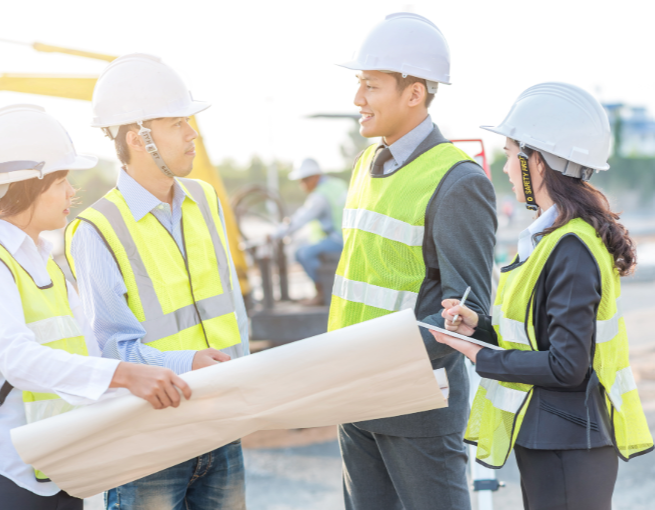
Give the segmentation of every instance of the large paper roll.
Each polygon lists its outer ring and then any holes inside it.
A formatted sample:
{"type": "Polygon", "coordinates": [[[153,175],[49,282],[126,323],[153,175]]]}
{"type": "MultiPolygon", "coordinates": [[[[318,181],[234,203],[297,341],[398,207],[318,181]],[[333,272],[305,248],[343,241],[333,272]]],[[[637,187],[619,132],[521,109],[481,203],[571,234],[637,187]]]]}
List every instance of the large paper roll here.
{"type": "Polygon", "coordinates": [[[145,401],[131,395],[114,398],[12,430],[12,440],[22,459],[48,475],[60,488],[77,497],[84,498],[153,473],[208,452],[258,430],[315,427],[402,415],[448,406],[430,363],[412,311],[407,310],[182,375],[192,388],[193,396],[175,409],[155,410],[145,401]]]}

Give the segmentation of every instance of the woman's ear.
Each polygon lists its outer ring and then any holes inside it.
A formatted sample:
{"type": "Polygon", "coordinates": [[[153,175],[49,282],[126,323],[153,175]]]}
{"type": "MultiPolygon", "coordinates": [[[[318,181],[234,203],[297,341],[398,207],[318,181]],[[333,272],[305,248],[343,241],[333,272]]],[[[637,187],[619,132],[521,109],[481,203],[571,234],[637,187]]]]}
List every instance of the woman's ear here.
{"type": "Polygon", "coordinates": [[[544,173],[547,169],[544,159],[538,151],[534,151],[531,156],[532,161],[530,161],[530,169],[536,169],[543,179],[544,173]]]}

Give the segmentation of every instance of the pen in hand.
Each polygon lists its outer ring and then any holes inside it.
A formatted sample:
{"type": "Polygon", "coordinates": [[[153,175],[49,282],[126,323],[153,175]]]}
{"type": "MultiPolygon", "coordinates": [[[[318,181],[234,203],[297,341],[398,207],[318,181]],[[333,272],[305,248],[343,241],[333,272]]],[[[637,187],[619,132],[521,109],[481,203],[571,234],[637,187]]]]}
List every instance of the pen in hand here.
{"type": "MultiPolygon", "coordinates": [[[[460,302],[460,306],[464,306],[465,303],[468,296],[472,287],[468,286],[460,302]]],[[[455,323],[459,316],[459,314],[456,314],[452,321],[453,325],[455,323]]]]}

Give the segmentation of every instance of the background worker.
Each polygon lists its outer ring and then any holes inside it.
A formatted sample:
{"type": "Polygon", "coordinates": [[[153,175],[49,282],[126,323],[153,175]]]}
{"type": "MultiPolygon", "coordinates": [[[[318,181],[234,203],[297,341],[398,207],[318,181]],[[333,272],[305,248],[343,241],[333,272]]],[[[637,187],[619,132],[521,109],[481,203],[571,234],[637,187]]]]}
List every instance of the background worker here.
{"type": "Polygon", "coordinates": [[[150,367],[101,358],[93,333],[74,289],[66,280],[63,273],[50,256],[52,245],[41,236],[41,232],[64,228],[75,192],[67,180],[68,171],[91,169],[98,163],[95,156],[77,154],[65,129],[40,107],[31,105],[14,105],[0,109],[0,283],[0,434],[0,508],[42,510],[48,509],[81,510],[84,502],[63,492],[43,473],[24,463],[11,443],[10,430],[38,420],[47,418],[96,401],[110,388],[127,388],[134,394],[149,401],[156,409],[180,404],[179,388],[187,399],[192,393],[187,384],[170,370],[158,367],[150,367]]]}
{"type": "Polygon", "coordinates": [[[347,191],[347,185],[343,180],[323,174],[321,168],[314,159],[307,158],[289,174],[289,180],[300,180],[300,186],[308,195],[304,204],[293,215],[288,224],[281,225],[271,238],[279,239],[292,234],[307,224],[311,225],[310,244],[302,246],[296,251],[296,258],[316,286],[316,296],[312,299],[303,302],[308,305],[324,305],[323,289],[318,279],[318,270],[321,264],[320,255],[326,253],[340,254],[343,248],[343,239],[341,233],[341,219],[347,191]]]}
{"type": "MultiPolygon", "coordinates": [[[[192,172],[196,133],[189,124],[189,117],[208,108],[210,104],[194,101],[184,83],[174,70],[152,55],[132,54],[114,60],[99,77],[93,96],[93,126],[102,128],[115,143],[117,154],[123,166],[119,174],[117,187],[71,222],[66,231],[67,251],[73,272],[77,275],[84,307],[91,319],[104,356],[170,368],[178,374],[249,354],[247,317],[228,243],[222,210],[214,189],[205,182],[182,178],[192,172]]],[[[189,509],[246,509],[242,448],[239,441],[107,492],[107,508],[172,510],[184,506],[189,509]]]]}
{"type": "Polygon", "coordinates": [[[513,185],[516,199],[539,213],[536,221],[520,235],[517,258],[503,269],[492,317],[458,305],[459,300],[444,300],[446,328],[469,336],[476,328],[507,351],[491,350],[438,333],[434,337],[470,357],[483,379],[478,390],[465,437],[468,442],[477,443],[477,462],[500,469],[514,447],[521,478],[524,506],[528,510],[610,510],[619,457],[626,460],[653,450],[653,444],[629,364],[628,341],[620,304],[620,277],[631,273],[636,261],[634,244],[603,194],[587,182],[594,170],[607,170],[611,136],[610,125],[603,107],[588,92],[566,83],[542,83],[523,91],[500,126],[484,128],[507,137],[505,147],[507,159],[504,169],[513,185]],[[454,314],[461,314],[454,325],[454,314]]]}
{"type": "MultiPolygon", "coordinates": [[[[329,318],[330,331],[411,307],[419,320],[443,326],[440,304],[443,298],[460,297],[470,284],[469,307],[482,313],[488,309],[496,225],[495,196],[491,183],[482,170],[472,159],[445,139],[427,112],[439,83],[449,83],[449,50],[444,36],[430,20],[414,14],[402,13],[389,15],[368,34],[354,60],[342,65],[357,72],[359,84],[354,101],[362,114],[360,133],[367,138],[382,137],[382,143],[368,147],[355,164],[343,216],[344,248],[336,276],[329,318]]],[[[468,413],[468,380],[463,355],[439,343],[426,331],[421,331],[433,368],[445,368],[450,382],[449,408],[339,426],[339,440],[342,453],[346,509],[351,510],[431,510],[471,508],[466,473],[467,454],[462,439],[468,413]]]]}

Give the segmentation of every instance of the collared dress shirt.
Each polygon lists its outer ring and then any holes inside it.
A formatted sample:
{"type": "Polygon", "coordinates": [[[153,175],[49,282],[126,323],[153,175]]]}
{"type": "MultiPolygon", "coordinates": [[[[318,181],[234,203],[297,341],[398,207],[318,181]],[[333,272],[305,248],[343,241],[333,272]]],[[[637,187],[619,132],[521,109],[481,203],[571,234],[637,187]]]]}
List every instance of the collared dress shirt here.
{"type": "MultiPolygon", "coordinates": [[[[70,308],[85,337],[89,357],[74,354],[40,345],[36,340],[32,331],[26,326],[20,295],[12,274],[5,265],[0,263],[0,388],[7,379],[14,387],[0,409],[0,475],[10,479],[19,486],[41,496],[52,496],[61,490],[52,482],[37,482],[32,467],[23,462],[14,448],[10,438],[10,430],[26,424],[21,390],[54,393],[72,405],[85,405],[96,401],[101,397],[114,391],[108,389],[119,362],[115,360],[102,359],[90,325],[84,314],[80,301],[73,287],[67,282],[70,308]]],[[[23,268],[31,275],[38,286],[45,286],[51,282],[46,266],[52,247],[48,241],[40,237],[38,245],[23,231],[9,222],[0,220],[0,242],[23,268]]]]}
{"type": "Polygon", "coordinates": [[[556,205],[553,205],[545,211],[527,228],[520,233],[518,241],[518,251],[519,259],[522,263],[531,255],[541,238],[534,239],[535,235],[551,227],[554,223],[558,215],[558,210],[556,205]]]}
{"type": "Polygon", "coordinates": [[[383,174],[387,175],[402,167],[418,146],[424,141],[434,128],[430,115],[428,115],[425,120],[398,140],[389,146],[392,156],[392,158],[385,162],[383,166],[383,174]]]}
{"type": "MultiPolygon", "coordinates": [[[[188,350],[162,352],[139,341],[146,332],[129,307],[125,298],[127,291],[122,275],[112,255],[96,230],[83,221],[74,236],[71,249],[75,263],[80,294],[85,312],[91,320],[93,330],[104,357],[113,358],[136,363],[167,367],[178,374],[190,371],[196,351],[188,350]]],[[[159,200],[125,172],[121,170],[117,185],[137,223],[147,214],[152,213],[172,235],[182,254],[186,257],[182,235],[182,205],[185,200],[193,200],[176,180],[172,206],[159,200]]],[[[248,321],[236,271],[231,257],[229,257],[235,307],[244,354],[248,353],[248,321]]],[[[225,230],[225,223],[222,209],[219,201],[219,215],[225,230]]]]}

